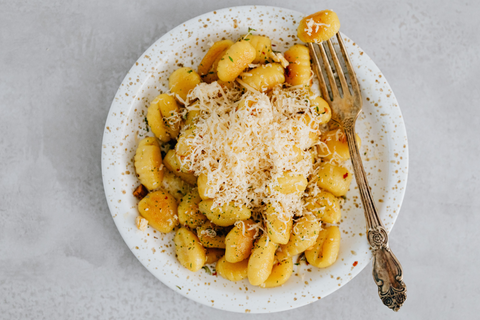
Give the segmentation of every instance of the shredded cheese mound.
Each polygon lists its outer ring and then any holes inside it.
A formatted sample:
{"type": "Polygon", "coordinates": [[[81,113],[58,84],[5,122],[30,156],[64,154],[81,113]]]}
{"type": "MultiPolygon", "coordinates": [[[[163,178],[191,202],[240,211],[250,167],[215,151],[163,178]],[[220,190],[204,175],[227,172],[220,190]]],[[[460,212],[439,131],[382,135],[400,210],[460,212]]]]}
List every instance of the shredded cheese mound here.
{"type": "MultiPolygon", "coordinates": [[[[267,94],[259,92],[251,88],[245,88],[235,83],[232,88],[223,87],[216,82],[209,84],[201,83],[192,90],[187,99],[185,112],[201,111],[193,126],[194,132],[188,136],[188,144],[193,152],[181,159],[182,165],[197,176],[203,173],[207,175],[208,185],[208,197],[215,199],[214,206],[219,206],[225,203],[233,202],[237,205],[246,205],[258,217],[262,214],[265,204],[269,203],[285,212],[288,216],[303,215],[304,204],[299,193],[283,194],[275,190],[279,178],[286,173],[293,175],[303,175],[306,179],[313,171],[311,158],[307,157],[304,150],[312,146],[311,133],[320,134],[319,127],[316,108],[310,104],[307,89],[297,87],[287,88],[277,87],[267,94]]],[[[189,128],[183,127],[181,134],[189,128]]]]}

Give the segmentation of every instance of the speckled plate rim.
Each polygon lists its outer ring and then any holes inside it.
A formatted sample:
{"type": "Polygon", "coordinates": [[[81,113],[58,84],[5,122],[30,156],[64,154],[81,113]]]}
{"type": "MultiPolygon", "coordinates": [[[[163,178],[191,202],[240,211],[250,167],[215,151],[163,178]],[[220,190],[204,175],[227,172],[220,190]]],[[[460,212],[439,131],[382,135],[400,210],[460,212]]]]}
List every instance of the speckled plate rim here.
{"type": "MultiPolygon", "coordinates": [[[[131,189],[125,193],[124,176],[131,175],[126,180],[136,179],[133,171],[126,171],[125,167],[134,168],[127,160],[133,149],[123,151],[123,143],[126,139],[125,132],[131,110],[137,102],[138,96],[154,73],[159,61],[151,58],[158,53],[159,47],[167,47],[179,39],[186,39],[186,30],[200,30],[206,21],[222,16],[230,18],[249,19],[248,25],[256,25],[253,19],[261,17],[280,18],[287,16],[293,17],[293,23],[301,18],[304,14],[283,8],[262,6],[244,6],[223,9],[201,15],[182,24],[161,37],[140,57],[127,74],[119,88],[112,103],[105,126],[102,147],[102,173],[105,192],[109,208],[116,225],[125,242],[143,265],[156,277],[173,290],[192,300],[215,308],[237,312],[261,313],[282,311],[303,306],[328,295],[344,285],[355,276],[369,263],[372,256],[363,233],[353,234],[354,241],[364,253],[356,253],[354,258],[340,255],[343,265],[338,261],[332,268],[340,270],[336,274],[349,275],[334,285],[330,278],[334,278],[332,270],[329,278],[314,270],[319,276],[309,285],[306,280],[303,289],[297,290],[298,286],[292,289],[288,283],[283,287],[257,291],[247,283],[235,284],[241,291],[230,295],[222,291],[222,286],[226,288],[231,284],[220,278],[213,279],[207,275],[190,273],[181,268],[176,270],[176,274],[170,269],[178,263],[170,258],[161,266],[171,274],[159,273],[158,263],[154,258],[154,254],[145,243],[153,241],[152,237],[146,239],[143,234],[136,230],[134,223],[136,209],[132,201],[131,189]],[[318,288],[318,281],[328,282],[327,288],[318,288]],[[196,294],[189,290],[195,286],[200,287],[196,294]],[[195,283],[189,278],[198,278],[195,283]],[[205,287],[200,286],[205,280],[205,287]],[[217,287],[210,286],[210,281],[217,287]],[[131,81],[137,77],[136,83],[131,81]],[[151,264],[153,259],[157,264],[151,264]]],[[[358,66],[357,71],[364,99],[364,114],[368,114],[365,120],[360,119],[356,130],[367,132],[378,123],[386,129],[381,131],[392,140],[382,147],[388,155],[388,164],[382,164],[388,169],[382,175],[387,180],[379,190],[375,183],[372,188],[375,195],[383,193],[378,205],[381,218],[390,232],[398,215],[404,196],[408,173],[408,147],[405,127],[398,103],[387,81],[373,61],[354,43],[345,37],[347,49],[350,53],[353,64],[358,66]],[[366,73],[365,79],[360,78],[366,73]]],[[[366,151],[365,155],[379,158],[373,146],[366,151]]],[[[363,215],[353,218],[356,225],[364,225],[363,215]]],[[[296,266],[297,275],[306,266],[296,266]]],[[[165,242],[172,241],[168,235],[160,240],[165,242]]],[[[355,198],[355,190],[350,190],[348,196],[355,198]]],[[[367,173],[378,167],[373,164],[370,171],[366,165],[367,173]]],[[[356,215],[362,209],[360,204],[360,209],[353,209],[356,215]]],[[[346,211],[351,211],[354,204],[350,204],[346,211]]],[[[376,286],[372,283],[372,290],[376,290],[376,286]]],[[[304,281],[296,280],[296,285],[304,281]]],[[[241,22],[237,22],[242,29],[241,22]]]]}

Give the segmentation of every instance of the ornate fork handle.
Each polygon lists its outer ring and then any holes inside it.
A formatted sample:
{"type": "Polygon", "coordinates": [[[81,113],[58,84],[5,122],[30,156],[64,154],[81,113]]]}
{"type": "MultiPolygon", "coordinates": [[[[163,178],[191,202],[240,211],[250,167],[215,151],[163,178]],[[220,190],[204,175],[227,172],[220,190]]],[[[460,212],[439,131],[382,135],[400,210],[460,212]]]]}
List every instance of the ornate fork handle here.
{"type": "Polygon", "coordinates": [[[347,139],[350,154],[356,180],[359,188],[367,223],[367,239],[372,248],[373,254],[373,276],[378,288],[379,295],[383,303],[392,310],[398,311],[406,299],[406,286],[403,280],[403,271],[400,263],[389,247],[388,242],[388,235],[386,230],[378,215],[367,179],[360,155],[358,147],[355,141],[355,118],[348,118],[342,121],[347,139]]]}

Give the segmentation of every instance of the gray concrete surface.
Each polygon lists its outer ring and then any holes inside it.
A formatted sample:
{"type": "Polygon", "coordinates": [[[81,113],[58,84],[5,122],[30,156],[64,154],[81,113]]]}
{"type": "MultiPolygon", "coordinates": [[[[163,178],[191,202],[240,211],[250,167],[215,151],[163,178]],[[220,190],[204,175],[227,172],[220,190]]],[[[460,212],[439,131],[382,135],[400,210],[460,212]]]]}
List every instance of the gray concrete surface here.
{"type": "MultiPolygon", "coordinates": [[[[171,28],[195,16],[222,7],[251,4],[246,1],[91,1],[34,1],[0,0],[0,319],[244,319],[245,315],[228,313],[197,304],[173,292],[158,281],[136,260],[118,233],[108,210],[103,191],[100,166],[101,142],[105,120],[113,97],[126,72],[146,48],[171,28]]],[[[479,1],[325,1],[321,3],[311,0],[292,2],[258,0],[257,4],[282,6],[308,13],[330,7],[340,14],[343,31],[358,43],[374,60],[386,76],[398,99],[405,118],[410,146],[410,170],[406,195],[401,214],[391,236],[391,245],[403,263],[409,295],[404,308],[396,315],[380,304],[368,267],[345,287],[322,300],[299,309],[270,315],[249,315],[253,319],[475,319],[480,311],[479,249],[480,205],[480,173],[478,157],[480,153],[480,95],[478,73],[480,66],[479,1]]]]}

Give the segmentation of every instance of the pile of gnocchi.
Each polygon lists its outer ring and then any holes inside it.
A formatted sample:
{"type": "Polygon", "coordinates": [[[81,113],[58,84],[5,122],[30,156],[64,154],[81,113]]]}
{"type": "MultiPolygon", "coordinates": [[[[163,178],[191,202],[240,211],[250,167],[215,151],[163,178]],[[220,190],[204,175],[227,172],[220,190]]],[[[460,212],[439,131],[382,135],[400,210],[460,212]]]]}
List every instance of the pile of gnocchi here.
{"type": "MultiPolygon", "coordinates": [[[[328,103],[311,90],[313,76],[309,51],[304,44],[295,44],[284,53],[274,52],[269,37],[252,34],[252,29],[237,41],[223,40],[213,43],[196,70],[186,67],[175,70],[168,79],[170,92],[160,94],[151,102],[147,112],[147,122],[154,136],[145,138],[139,142],[134,159],[135,169],[141,184],[133,193],[139,200],[138,207],[137,227],[143,231],[149,226],[163,233],[175,232],[174,241],[177,258],[181,265],[194,273],[209,264],[215,264],[216,272],[225,279],[236,282],[247,278],[250,284],[265,288],[282,286],[293,274],[294,256],[301,255],[310,264],[319,268],[330,267],[337,259],[340,247],[340,234],[341,204],[350,186],[353,174],[343,165],[350,157],[344,132],[330,121],[331,113],[328,103]],[[258,194],[264,194],[266,198],[239,203],[234,201],[220,202],[222,189],[212,190],[212,177],[199,162],[198,155],[208,156],[207,151],[195,144],[201,134],[200,123],[211,115],[198,104],[207,103],[194,92],[203,86],[214,86],[219,89],[214,98],[228,100],[229,109],[224,113],[256,117],[260,114],[258,102],[262,99],[272,103],[273,108],[279,108],[279,96],[284,97],[283,104],[293,101],[305,108],[286,113],[285,120],[298,119],[309,131],[303,140],[293,141],[292,161],[304,168],[301,173],[285,170],[279,173],[274,180],[264,184],[265,188],[256,187],[258,194]]],[[[334,11],[326,10],[304,18],[298,27],[299,39],[312,42],[326,40],[337,32],[340,25],[334,11]]]]}

